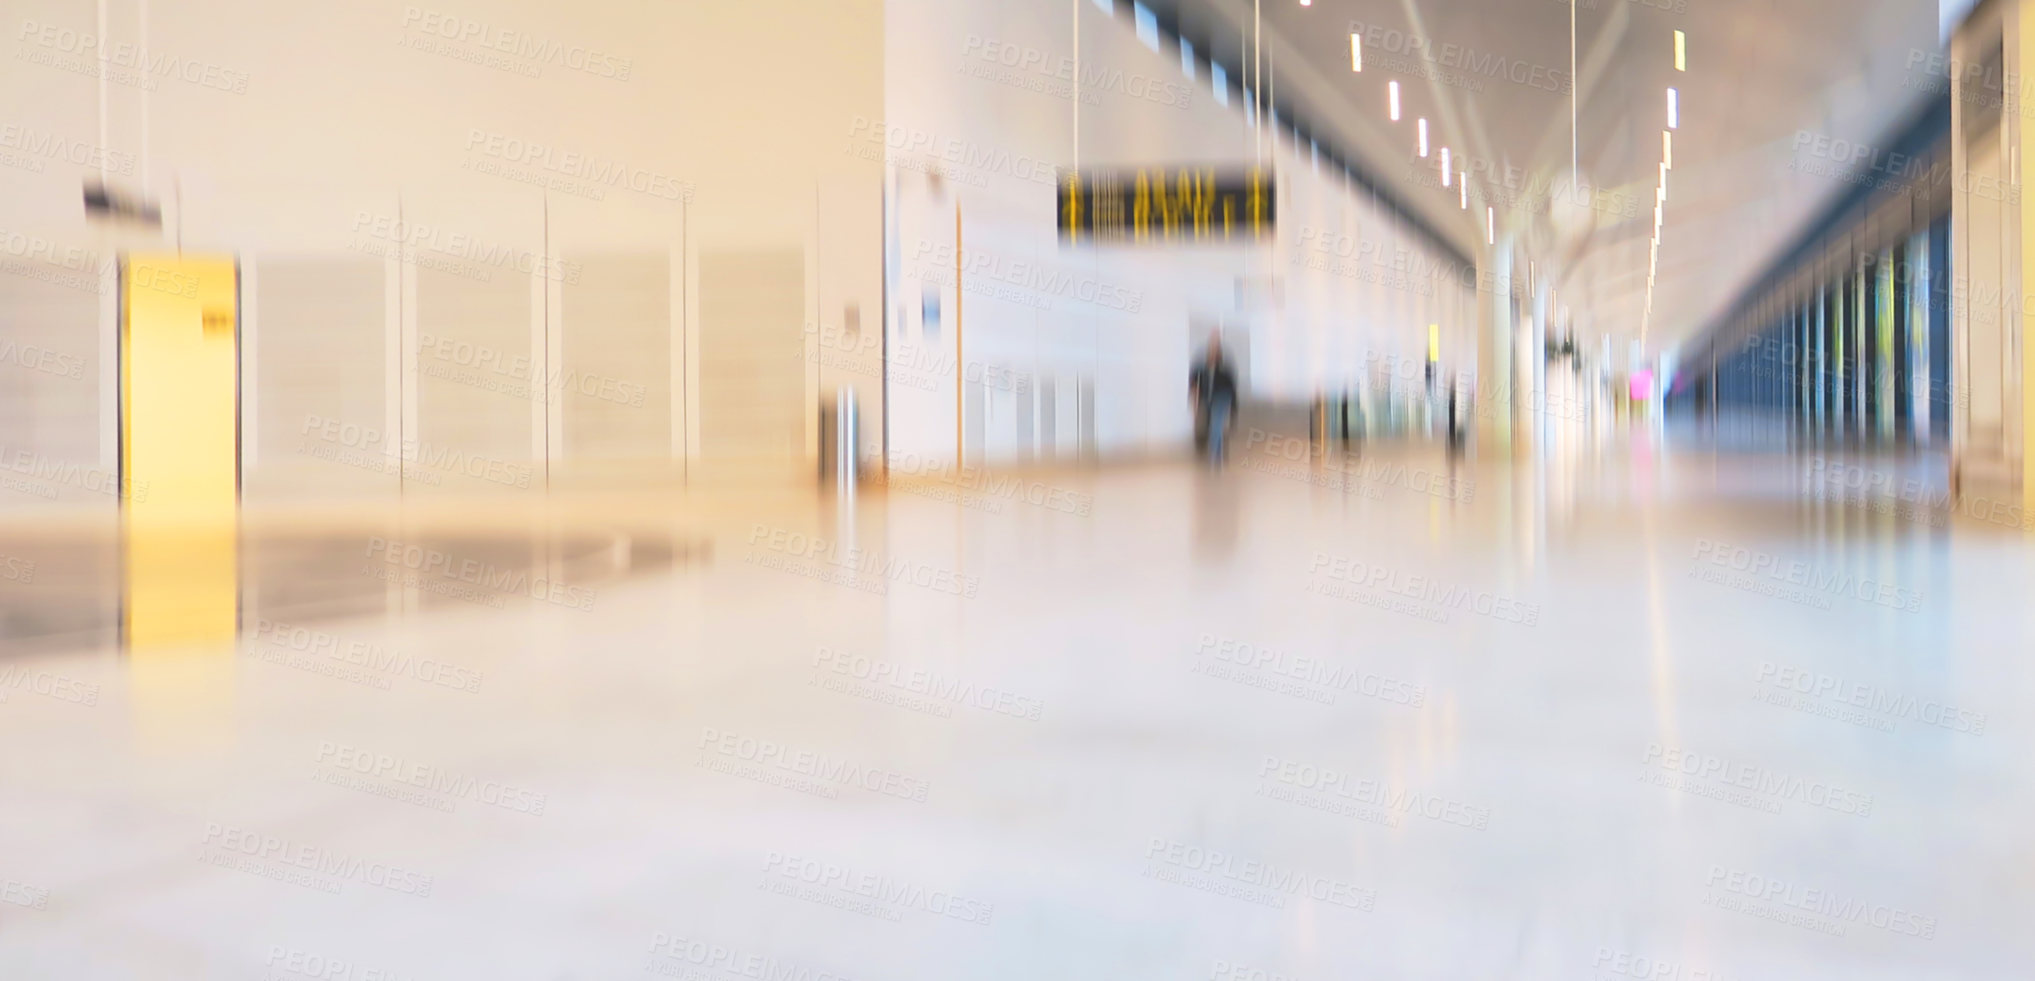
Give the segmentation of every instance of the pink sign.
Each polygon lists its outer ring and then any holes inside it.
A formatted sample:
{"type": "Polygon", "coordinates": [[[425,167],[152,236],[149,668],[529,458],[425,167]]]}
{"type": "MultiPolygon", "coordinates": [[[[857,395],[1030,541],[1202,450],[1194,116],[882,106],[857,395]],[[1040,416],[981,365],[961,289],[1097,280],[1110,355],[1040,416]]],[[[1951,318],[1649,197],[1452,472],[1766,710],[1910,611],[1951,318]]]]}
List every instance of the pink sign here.
{"type": "Polygon", "coordinates": [[[1650,398],[1652,384],[1652,374],[1650,370],[1642,369],[1631,374],[1629,381],[1631,399],[1638,401],[1644,401],[1650,398]]]}

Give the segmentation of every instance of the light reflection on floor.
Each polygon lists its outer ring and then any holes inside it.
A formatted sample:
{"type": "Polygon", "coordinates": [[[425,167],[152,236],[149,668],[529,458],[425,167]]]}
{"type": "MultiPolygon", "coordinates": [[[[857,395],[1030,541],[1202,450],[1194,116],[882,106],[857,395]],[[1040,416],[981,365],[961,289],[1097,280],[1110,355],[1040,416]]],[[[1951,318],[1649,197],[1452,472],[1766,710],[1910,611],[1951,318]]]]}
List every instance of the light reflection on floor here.
{"type": "Polygon", "coordinates": [[[728,501],[655,531],[659,501],[606,509],[566,530],[512,519],[293,535],[273,523],[248,536],[242,642],[154,673],[85,637],[110,612],[111,545],[12,535],[39,575],[5,587],[0,834],[0,977],[311,978],[343,961],[356,978],[804,977],[1337,978],[1963,978],[2019,976],[2035,948],[2026,828],[2031,552],[2017,528],[1938,506],[1940,462],[1929,457],[1676,448],[1581,455],[1535,468],[1450,467],[1440,454],[1381,451],[1340,469],[1262,456],[1215,478],[1181,466],[1031,475],[990,487],[864,493],[849,514],[810,494],[728,501]],[[404,542],[449,557],[413,578],[404,542]]]}

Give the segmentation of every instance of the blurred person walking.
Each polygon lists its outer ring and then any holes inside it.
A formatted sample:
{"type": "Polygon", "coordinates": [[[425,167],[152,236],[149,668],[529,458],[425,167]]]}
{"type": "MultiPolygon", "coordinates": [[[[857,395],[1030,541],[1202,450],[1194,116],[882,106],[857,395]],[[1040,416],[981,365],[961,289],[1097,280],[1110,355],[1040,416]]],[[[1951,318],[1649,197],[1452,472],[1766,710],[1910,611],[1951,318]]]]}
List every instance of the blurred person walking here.
{"type": "Polygon", "coordinates": [[[1466,436],[1463,422],[1459,417],[1459,411],[1463,397],[1462,385],[1459,380],[1451,383],[1448,395],[1446,445],[1452,468],[1457,459],[1461,457],[1465,448],[1466,436]]]}
{"type": "Polygon", "coordinates": [[[1237,409],[1237,389],[1234,370],[1222,353],[1220,334],[1212,334],[1204,350],[1204,355],[1190,373],[1190,395],[1195,417],[1197,445],[1205,455],[1211,467],[1220,469],[1225,459],[1227,434],[1233,424],[1237,409]]]}

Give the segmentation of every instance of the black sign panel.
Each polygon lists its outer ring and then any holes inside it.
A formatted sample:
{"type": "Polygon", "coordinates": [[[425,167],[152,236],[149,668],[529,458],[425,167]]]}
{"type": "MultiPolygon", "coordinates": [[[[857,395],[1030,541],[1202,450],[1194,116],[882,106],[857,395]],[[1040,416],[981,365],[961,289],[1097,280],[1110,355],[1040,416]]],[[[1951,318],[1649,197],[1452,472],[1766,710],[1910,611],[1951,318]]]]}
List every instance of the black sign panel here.
{"type": "Polygon", "coordinates": [[[1091,171],[1062,170],[1058,176],[1058,226],[1061,237],[1068,242],[1143,244],[1241,242],[1270,236],[1274,233],[1275,197],[1271,172],[1260,168],[1221,170],[1210,167],[1183,166],[1091,171]]]}

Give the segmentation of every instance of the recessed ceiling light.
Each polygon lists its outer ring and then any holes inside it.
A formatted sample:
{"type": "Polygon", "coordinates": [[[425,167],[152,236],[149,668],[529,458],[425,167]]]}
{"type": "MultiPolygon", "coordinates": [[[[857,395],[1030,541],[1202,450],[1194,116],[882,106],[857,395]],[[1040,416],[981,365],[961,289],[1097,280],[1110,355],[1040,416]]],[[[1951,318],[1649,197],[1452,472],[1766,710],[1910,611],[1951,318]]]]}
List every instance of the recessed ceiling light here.
{"type": "Polygon", "coordinates": [[[1393,80],[1388,83],[1388,100],[1389,116],[1392,121],[1399,121],[1401,116],[1400,107],[1400,92],[1398,80],[1393,80]]]}

